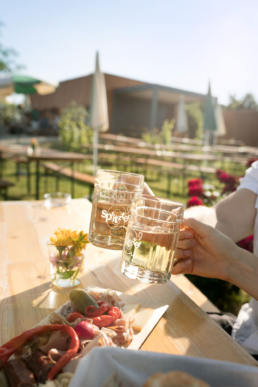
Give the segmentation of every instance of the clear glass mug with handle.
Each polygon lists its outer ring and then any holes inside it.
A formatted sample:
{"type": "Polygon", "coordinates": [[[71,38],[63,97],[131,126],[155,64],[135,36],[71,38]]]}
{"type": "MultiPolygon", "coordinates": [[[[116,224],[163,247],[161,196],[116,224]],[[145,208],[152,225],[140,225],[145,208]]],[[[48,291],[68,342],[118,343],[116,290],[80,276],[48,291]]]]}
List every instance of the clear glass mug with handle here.
{"type": "Polygon", "coordinates": [[[130,278],[139,280],[146,283],[166,283],[170,278],[174,260],[178,237],[184,213],[184,205],[181,203],[161,198],[145,195],[140,195],[134,199],[131,209],[131,214],[125,238],[121,263],[120,267],[123,274],[130,278]]]}
{"type": "Polygon", "coordinates": [[[93,197],[91,219],[89,233],[89,241],[95,245],[103,248],[117,250],[122,250],[127,227],[130,215],[130,210],[134,197],[142,193],[144,186],[144,176],[142,175],[124,172],[109,170],[98,170],[95,181],[93,197]]]}

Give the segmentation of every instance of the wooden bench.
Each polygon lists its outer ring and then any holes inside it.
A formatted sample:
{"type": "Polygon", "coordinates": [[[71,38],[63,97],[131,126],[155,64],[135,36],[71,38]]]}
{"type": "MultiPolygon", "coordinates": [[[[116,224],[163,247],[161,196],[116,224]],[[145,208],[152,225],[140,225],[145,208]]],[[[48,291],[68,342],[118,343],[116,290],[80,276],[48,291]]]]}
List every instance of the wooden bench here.
{"type": "Polygon", "coordinates": [[[40,165],[45,168],[46,174],[47,177],[48,175],[48,171],[50,171],[54,173],[57,177],[56,184],[56,188],[58,192],[59,190],[59,181],[58,176],[63,176],[71,179],[72,181],[72,186],[71,191],[73,194],[73,184],[74,180],[84,183],[90,186],[90,195],[91,197],[92,193],[94,187],[95,177],[78,171],[73,171],[72,169],[63,167],[57,164],[49,162],[50,163],[45,163],[40,165]]]}
{"type": "Polygon", "coordinates": [[[2,195],[5,201],[6,200],[8,199],[7,191],[9,187],[14,186],[15,185],[11,182],[0,179],[0,190],[2,195]]]}

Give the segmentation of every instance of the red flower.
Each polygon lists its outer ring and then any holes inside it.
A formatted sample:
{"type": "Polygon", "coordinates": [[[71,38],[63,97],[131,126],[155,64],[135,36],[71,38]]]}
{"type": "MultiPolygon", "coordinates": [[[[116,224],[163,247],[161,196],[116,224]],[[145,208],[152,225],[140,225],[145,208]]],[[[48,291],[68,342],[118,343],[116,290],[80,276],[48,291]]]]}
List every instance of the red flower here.
{"type": "Polygon", "coordinates": [[[204,205],[201,199],[195,196],[194,196],[190,198],[187,203],[187,208],[189,208],[193,206],[195,206],[204,205]]]}
{"type": "Polygon", "coordinates": [[[219,177],[220,182],[225,183],[227,183],[228,177],[229,176],[226,172],[222,172],[219,177]]]}
{"type": "Polygon", "coordinates": [[[243,249],[244,249],[252,253],[253,253],[253,239],[254,239],[253,235],[250,236],[245,238],[237,243],[237,245],[243,249]]]}
{"type": "Polygon", "coordinates": [[[248,167],[250,167],[254,162],[258,160],[257,158],[253,158],[249,159],[246,165],[248,167]]]}
{"type": "Polygon", "coordinates": [[[194,179],[188,180],[188,187],[190,187],[198,185],[199,185],[201,188],[203,184],[203,180],[201,178],[198,178],[194,179]]]}
{"type": "Polygon", "coordinates": [[[203,195],[203,190],[201,186],[197,185],[192,185],[194,186],[190,186],[188,192],[188,196],[195,196],[202,197],[203,195]]]}
{"type": "Polygon", "coordinates": [[[217,177],[220,181],[220,176],[223,172],[224,173],[226,172],[220,169],[217,169],[215,175],[216,175],[216,179],[217,177]]]}

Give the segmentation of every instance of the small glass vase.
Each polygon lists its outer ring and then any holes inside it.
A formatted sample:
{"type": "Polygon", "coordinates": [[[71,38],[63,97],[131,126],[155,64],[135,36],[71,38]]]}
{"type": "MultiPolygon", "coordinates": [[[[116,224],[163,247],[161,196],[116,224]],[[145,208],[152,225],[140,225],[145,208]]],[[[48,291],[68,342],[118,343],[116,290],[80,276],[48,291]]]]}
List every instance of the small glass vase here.
{"type": "Polygon", "coordinates": [[[62,288],[67,288],[74,287],[80,284],[81,281],[78,277],[79,273],[83,270],[84,255],[78,256],[69,257],[69,253],[70,247],[66,247],[62,252],[58,251],[57,247],[52,245],[48,244],[49,257],[50,261],[50,271],[52,283],[56,286],[62,288]]]}

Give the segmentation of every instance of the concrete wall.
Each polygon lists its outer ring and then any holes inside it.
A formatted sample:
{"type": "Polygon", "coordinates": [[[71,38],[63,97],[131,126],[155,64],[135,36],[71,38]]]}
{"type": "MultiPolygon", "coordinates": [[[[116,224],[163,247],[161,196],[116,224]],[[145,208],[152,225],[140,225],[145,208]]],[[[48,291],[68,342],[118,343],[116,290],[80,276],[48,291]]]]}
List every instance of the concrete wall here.
{"type": "Polygon", "coordinates": [[[233,138],[237,140],[241,140],[245,145],[258,146],[258,111],[251,110],[247,109],[241,110],[230,110],[224,111],[224,117],[227,133],[226,135],[220,138],[230,139],[233,138]]]}

